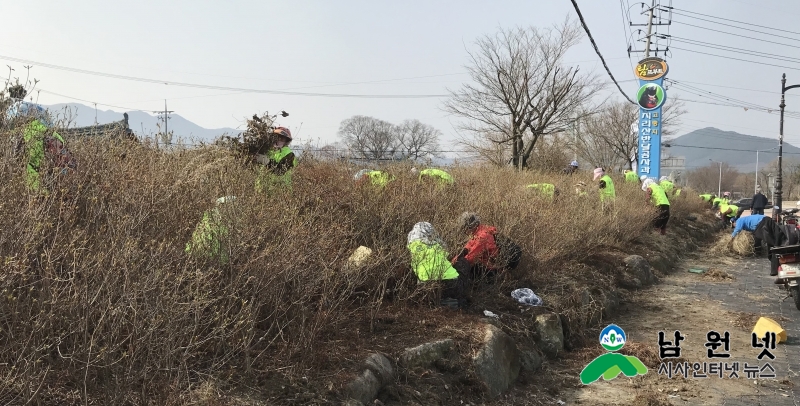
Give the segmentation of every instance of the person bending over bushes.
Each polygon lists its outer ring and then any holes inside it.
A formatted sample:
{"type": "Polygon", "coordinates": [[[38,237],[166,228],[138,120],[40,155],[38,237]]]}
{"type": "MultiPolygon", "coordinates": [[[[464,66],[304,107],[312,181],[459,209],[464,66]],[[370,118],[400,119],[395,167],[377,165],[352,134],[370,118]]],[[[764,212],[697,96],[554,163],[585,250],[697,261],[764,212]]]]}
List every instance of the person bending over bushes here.
{"type": "Polygon", "coordinates": [[[670,203],[662,187],[652,179],[648,178],[643,181],[642,188],[643,191],[647,192],[649,200],[659,209],[659,214],[653,219],[653,227],[659,230],[662,235],[666,235],[666,230],[670,217],[670,203]]]}
{"type": "Polygon", "coordinates": [[[431,223],[425,222],[420,222],[415,224],[413,228],[409,233],[407,247],[412,256],[411,266],[418,279],[418,283],[429,283],[433,281],[439,281],[443,284],[442,298],[453,298],[457,300],[459,308],[464,308],[468,306],[467,293],[469,282],[469,264],[464,260],[458,261],[454,266],[447,259],[448,254],[444,243],[431,223]]]}
{"type": "Polygon", "coordinates": [[[518,265],[521,254],[520,248],[510,241],[498,236],[496,227],[482,224],[478,214],[466,212],[461,215],[459,222],[460,230],[470,235],[470,239],[458,256],[452,259],[451,263],[456,264],[463,259],[468,263],[470,271],[470,278],[474,280],[485,277],[491,281],[500,272],[513,270],[518,265]]]}

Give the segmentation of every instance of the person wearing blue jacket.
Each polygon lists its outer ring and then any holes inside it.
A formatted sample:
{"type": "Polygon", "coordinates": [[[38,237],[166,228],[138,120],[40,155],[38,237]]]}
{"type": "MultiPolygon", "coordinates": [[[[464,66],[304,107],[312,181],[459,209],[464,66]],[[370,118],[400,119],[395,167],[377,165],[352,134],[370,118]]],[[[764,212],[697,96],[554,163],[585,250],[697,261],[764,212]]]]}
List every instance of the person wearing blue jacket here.
{"type": "MultiPolygon", "coordinates": [[[[735,227],[731,236],[732,240],[729,244],[733,244],[733,240],[741,231],[748,231],[754,234],[754,251],[757,256],[759,255],[762,247],[762,233],[772,229],[771,227],[765,227],[766,224],[762,224],[762,222],[774,221],[769,217],[762,214],[753,214],[741,217],[735,221],[735,227]]],[[[769,245],[769,242],[773,239],[766,239],[769,245]]]]}

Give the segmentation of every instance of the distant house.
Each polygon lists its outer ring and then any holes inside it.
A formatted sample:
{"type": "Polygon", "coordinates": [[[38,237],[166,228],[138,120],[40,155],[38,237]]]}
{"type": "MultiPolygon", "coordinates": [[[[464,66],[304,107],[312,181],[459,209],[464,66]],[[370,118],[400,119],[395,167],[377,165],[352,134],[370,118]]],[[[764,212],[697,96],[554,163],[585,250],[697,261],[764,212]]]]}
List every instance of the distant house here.
{"type": "Polygon", "coordinates": [[[679,184],[683,184],[683,177],[679,175],[686,173],[685,160],[685,156],[670,156],[668,155],[661,158],[661,176],[668,176],[673,175],[673,177],[679,184]]]}
{"type": "Polygon", "coordinates": [[[90,137],[107,136],[127,138],[133,141],[139,141],[133,132],[129,127],[128,120],[128,114],[124,112],[122,120],[106,124],[81,127],[70,128],[60,131],[64,135],[70,137],[90,137]]]}

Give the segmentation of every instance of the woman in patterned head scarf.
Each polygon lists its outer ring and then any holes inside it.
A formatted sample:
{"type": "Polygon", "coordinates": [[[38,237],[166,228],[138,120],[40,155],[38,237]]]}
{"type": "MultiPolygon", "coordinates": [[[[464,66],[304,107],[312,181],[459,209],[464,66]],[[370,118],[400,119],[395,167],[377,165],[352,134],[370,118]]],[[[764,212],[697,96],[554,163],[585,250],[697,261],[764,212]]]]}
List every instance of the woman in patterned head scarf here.
{"type": "Polygon", "coordinates": [[[407,236],[407,247],[412,257],[412,269],[417,276],[419,283],[427,283],[431,281],[439,281],[443,283],[442,296],[456,298],[461,309],[467,306],[468,264],[462,260],[457,266],[461,269],[466,264],[467,269],[457,270],[449,261],[446,246],[431,223],[427,222],[417,222],[407,236]]]}

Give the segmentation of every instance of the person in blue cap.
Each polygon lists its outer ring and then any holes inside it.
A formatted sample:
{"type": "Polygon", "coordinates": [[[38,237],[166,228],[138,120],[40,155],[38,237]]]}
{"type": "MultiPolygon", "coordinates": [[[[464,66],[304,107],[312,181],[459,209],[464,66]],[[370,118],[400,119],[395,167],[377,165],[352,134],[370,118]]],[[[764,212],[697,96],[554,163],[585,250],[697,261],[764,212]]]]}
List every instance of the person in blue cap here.
{"type": "Polygon", "coordinates": [[[577,161],[572,161],[568,167],[563,170],[564,174],[571,175],[575,172],[577,171],[579,166],[577,161]]]}
{"type": "Polygon", "coordinates": [[[76,170],[77,163],[65,145],[64,138],[53,129],[53,123],[48,113],[40,105],[23,101],[27,91],[20,85],[10,87],[9,92],[12,102],[6,113],[6,126],[22,127],[22,135],[15,148],[16,153],[21,153],[24,149],[24,155],[26,163],[26,184],[30,191],[44,195],[49,195],[49,190],[43,184],[50,172],[65,174],[69,169],[76,170]]]}

